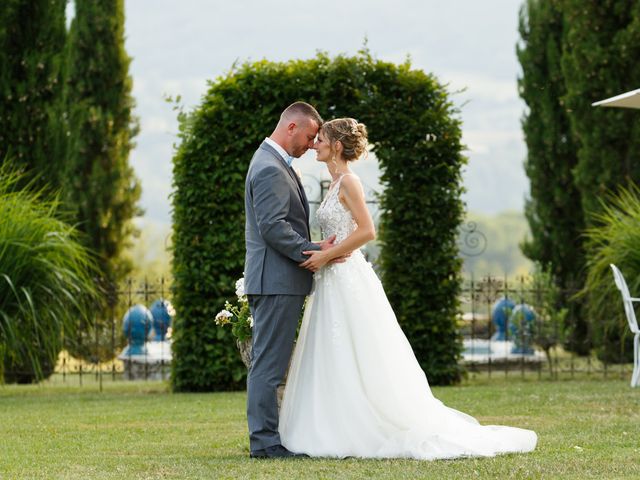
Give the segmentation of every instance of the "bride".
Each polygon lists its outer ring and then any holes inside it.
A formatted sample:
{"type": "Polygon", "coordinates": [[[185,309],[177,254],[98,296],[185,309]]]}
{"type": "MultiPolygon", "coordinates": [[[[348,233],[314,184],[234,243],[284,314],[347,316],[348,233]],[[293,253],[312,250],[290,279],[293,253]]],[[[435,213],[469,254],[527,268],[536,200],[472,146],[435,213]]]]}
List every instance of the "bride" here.
{"type": "Polygon", "coordinates": [[[311,257],[300,266],[315,272],[313,290],[308,300],[286,384],[280,415],[279,431],[283,445],[289,450],[319,457],[346,457],[438,459],[471,456],[489,456],[509,452],[527,452],[536,448],[537,436],[533,431],[503,426],[481,426],[473,417],[446,406],[432,395],[427,379],[398,323],[380,282],[372,268],[358,248],[375,238],[374,224],[366,206],[364,193],[359,178],[350,171],[349,165],[366,151],[367,128],[353,119],[343,118],[323,123],[314,146],[318,161],[326,163],[333,180],[329,192],[316,213],[324,238],[336,234],[336,246],[330,250],[304,252],[311,257]],[[353,251],[345,263],[329,262],[353,251]]]}

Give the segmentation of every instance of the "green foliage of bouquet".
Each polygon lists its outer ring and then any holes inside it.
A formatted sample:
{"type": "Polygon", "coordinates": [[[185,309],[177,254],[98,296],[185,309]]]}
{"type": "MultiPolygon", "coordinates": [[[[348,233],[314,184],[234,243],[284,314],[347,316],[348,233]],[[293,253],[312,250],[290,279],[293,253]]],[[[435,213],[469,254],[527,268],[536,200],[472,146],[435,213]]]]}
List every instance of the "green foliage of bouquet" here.
{"type": "Polygon", "coordinates": [[[215,323],[220,326],[231,325],[231,332],[240,343],[250,339],[252,335],[253,318],[250,311],[247,297],[244,292],[244,278],[240,278],[236,283],[236,290],[237,300],[235,305],[228,301],[225,302],[225,308],[218,313],[215,318],[215,323]]]}

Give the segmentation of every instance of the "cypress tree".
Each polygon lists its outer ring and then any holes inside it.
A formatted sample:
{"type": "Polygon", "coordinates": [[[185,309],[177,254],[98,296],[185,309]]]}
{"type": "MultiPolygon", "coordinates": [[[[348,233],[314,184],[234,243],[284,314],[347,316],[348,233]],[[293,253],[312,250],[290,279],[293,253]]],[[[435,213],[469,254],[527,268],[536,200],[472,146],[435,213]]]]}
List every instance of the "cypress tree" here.
{"type": "Polygon", "coordinates": [[[632,0],[609,0],[601,1],[563,0],[562,8],[567,28],[562,59],[562,69],[567,91],[563,99],[570,112],[571,125],[574,135],[579,141],[578,162],[575,168],[575,179],[582,196],[582,205],[587,225],[592,226],[592,214],[600,210],[600,200],[605,193],[622,185],[640,180],[640,164],[637,160],[640,153],[640,116],[637,111],[613,108],[595,108],[591,106],[592,102],[637,88],[640,83],[640,65],[637,60],[640,56],[640,3],[632,0]]]}
{"type": "MultiPolygon", "coordinates": [[[[78,228],[86,234],[88,245],[98,253],[104,288],[111,289],[131,271],[131,262],[123,253],[135,231],[131,218],[142,213],[136,204],[142,191],[128,159],[138,127],[137,122],[132,113],[134,102],[131,94],[132,80],[128,72],[130,61],[124,46],[124,0],[104,0],[99,2],[75,2],[76,14],[70,29],[68,49],[68,102],[71,130],[69,167],[67,171],[67,204],[75,210],[78,228]]],[[[110,336],[110,326],[104,325],[106,332],[110,336]]]]}
{"type": "MultiPolygon", "coordinates": [[[[563,99],[569,111],[573,136],[579,140],[578,161],[574,169],[575,183],[581,194],[585,223],[590,232],[601,227],[602,200],[611,192],[616,192],[620,186],[636,185],[640,179],[640,113],[628,109],[593,107],[592,102],[637,88],[640,83],[640,15],[640,3],[632,0],[608,0],[600,1],[562,0],[562,10],[567,28],[562,58],[562,69],[567,91],[563,99]]],[[[602,316],[603,307],[596,292],[587,292],[587,310],[601,360],[624,361],[631,351],[631,343],[622,341],[629,328],[614,315],[602,316]],[[620,349],[626,347],[626,356],[620,349]]],[[[588,255],[591,260],[587,265],[591,271],[598,254],[592,242],[588,255]]],[[[617,303],[609,308],[620,308],[617,303]]]]}
{"type": "Polygon", "coordinates": [[[64,116],[62,69],[66,37],[65,14],[66,0],[3,0],[0,4],[0,162],[10,159],[21,169],[30,171],[39,177],[35,188],[47,185],[58,190],[62,183],[59,174],[63,168],[65,160],[65,133],[67,129],[64,116]]]}
{"type": "Polygon", "coordinates": [[[516,52],[523,72],[518,81],[520,95],[529,108],[521,121],[527,147],[525,169],[530,181],[530,196],[525,203],[525,214],[531,230],[531,238],[521,245],[524,254],[530,259],[551,267],[555,281],[561,292],[562,304],[571,306],[568,321],[572,328],[572,334],[568,343],[569,349],[582,353],[588,353],[587,324],[582,315],[580,302],[571,298],[583,284],[584,250],[582,232],[584,228],[584,219],[580,192],[574,183],[573,170],[577,163],[577,143],[571,131],[568,112],[562,100],[567,92],[561,66],[565,26],[558,1],[527,0],[520,12],[519,32],[521,39],[516,52]]]}
{"type": "Polygon", "coordinates": [[[136,204],[140,196],[140,186],[129,163],[129,153],[133,145],[132,139],[138,132],[137,122],[132,113],[134,102],[131,94],[132,80],[128,73],[130,60],[124,49],[124,0],[109,0],[98,2],[76,2],[76,15],[71,27],[69,47],[68,100],[72,130],[68,176],[69,186],[68,190],[69,204],[77,208],[77,219],[80,229],[86,232],[91,247],[101,255],[103,276],[111,281],[121,280],[130,270],[130,263],[122,257],[123,250],[133,230],[131,219],[141,213],[136,204]]]}

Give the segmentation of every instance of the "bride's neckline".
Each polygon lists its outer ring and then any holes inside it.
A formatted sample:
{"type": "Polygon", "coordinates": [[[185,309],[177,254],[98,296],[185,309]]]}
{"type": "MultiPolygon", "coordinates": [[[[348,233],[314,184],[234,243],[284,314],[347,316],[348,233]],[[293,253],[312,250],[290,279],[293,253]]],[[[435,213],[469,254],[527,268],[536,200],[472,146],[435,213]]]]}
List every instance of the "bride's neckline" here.
{"type": "Polygon", "coordinates": [[[339,176],[331,181],[329,188],[329,190],[332,190],[340,181],[344,176],[349,175],[354,175],[353,172],[349,171],[349,172],[342,173],[341,172],[339,176]]]}
{"type": "MultiPolygon", "coordinates": [[[[347,172],[345,173],[341,173],[339,177],[332,181],[325,197],[321,203],[324,204],[331,195],[335,192],[339,193],[339,185],[342,178],[347,175],[356,175],[352,172],[347,172]]],[[[339,201],[339,202],[342,206],[342,202],[339,201]]]]}

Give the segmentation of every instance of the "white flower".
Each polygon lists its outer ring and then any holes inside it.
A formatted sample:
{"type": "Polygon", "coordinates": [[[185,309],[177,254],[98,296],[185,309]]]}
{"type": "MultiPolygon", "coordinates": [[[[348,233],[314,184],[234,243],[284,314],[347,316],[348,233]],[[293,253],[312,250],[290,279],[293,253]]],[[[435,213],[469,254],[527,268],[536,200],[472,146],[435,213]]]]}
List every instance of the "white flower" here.
{"type": "Polygon", "coordinates": [[[251,328],[252,326],[253,328],[254,321],[253,317],[251,314],[248,318],[248,322],[251,328]]]}
{"type": "Polygon", "coordinates": [[[229,323],[228,319],[232,317],[233,315],[232,313],[225,309],[216,314],[215,321],[217,325],[223,325],[229,323]]]}
{"type": "Polygon", "coordinates": [[[171,303],[167,300],[163,300],[165,301],[163,302],[167,312],[170,317],[174,317],[176,313],[174,308],[171,303]]]}
{"type": "Polygon", "coordinates": [[[236,294],[239,300],[243,302],[246,301],[244,287],[244,277],[237,280],[237,281],[235,285],[236,290],[236,294]]]}

